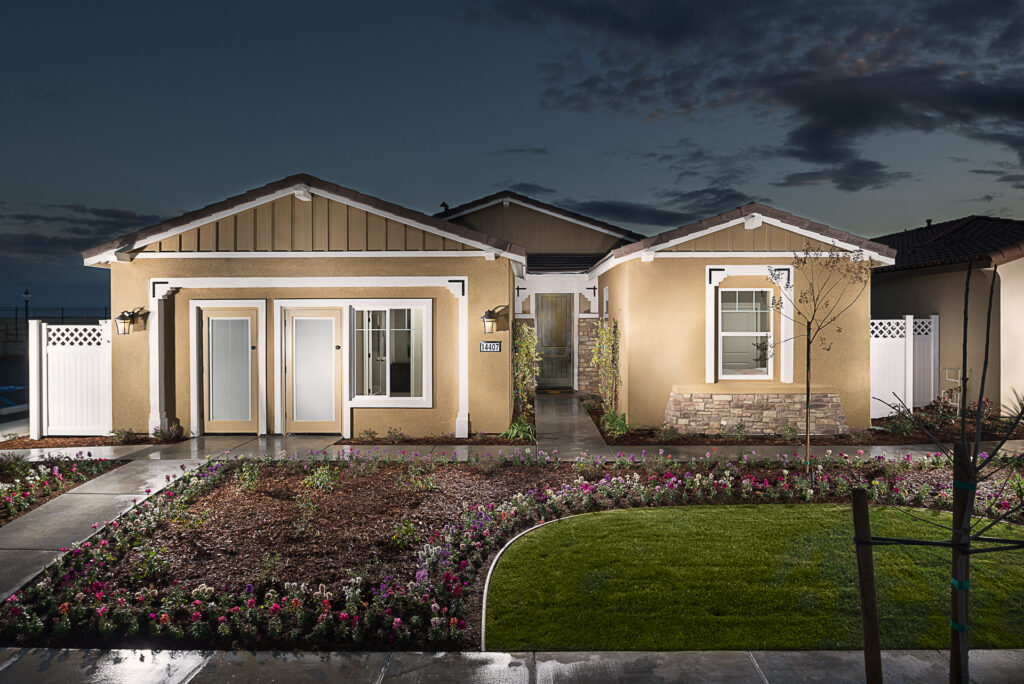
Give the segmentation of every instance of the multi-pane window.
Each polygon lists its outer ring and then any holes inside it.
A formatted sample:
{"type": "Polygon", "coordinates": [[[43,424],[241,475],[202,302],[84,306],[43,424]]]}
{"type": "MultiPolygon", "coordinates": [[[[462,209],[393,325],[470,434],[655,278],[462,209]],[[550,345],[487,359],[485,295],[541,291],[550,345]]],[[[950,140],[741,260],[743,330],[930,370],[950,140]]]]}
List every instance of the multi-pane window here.
{"type": "Polygon", "coordinates": [[[772,324],[771,291],[766,289],[720,289],[719,294],[719,378],[771,378],[771,356],[772,324]]]}
{"type": "Polygon", "coordinates": [[[352,371],[353,397],[357,405],[362,398],[396,399],[425,398],[424,388],[428,383],[429,366],[425,361],[427,354],[424,321],[430,310],[424,307],[382,306],[370,308],[356,308],[352,310],[354,338],[352,348],[352,371]]]}

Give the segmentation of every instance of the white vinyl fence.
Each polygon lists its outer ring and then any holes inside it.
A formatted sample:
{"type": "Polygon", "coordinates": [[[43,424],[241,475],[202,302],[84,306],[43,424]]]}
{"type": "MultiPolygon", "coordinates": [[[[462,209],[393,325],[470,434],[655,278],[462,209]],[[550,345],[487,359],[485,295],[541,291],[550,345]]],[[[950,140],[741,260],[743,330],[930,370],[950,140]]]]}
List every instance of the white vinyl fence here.
{"type": "Polygon", "coordinates": [[[939,319],[938,315],[915,319],[912,315],[896,319],[874,319],[870,321],[871,377],[871,418],[886,417],[894,412],[892,406],[899,407],[901,401],[909,407],[916,408],[930,403],[939,393],[939,319]]]}
{"type": "Polygon", "coordinates": [[[47,436],[81,436],[110,434],[112,428],[111,321],[107,320],[91,325],[54,325],[32,320],[29,330],[29,367],[30,436],[34,439],[47,436]]]}

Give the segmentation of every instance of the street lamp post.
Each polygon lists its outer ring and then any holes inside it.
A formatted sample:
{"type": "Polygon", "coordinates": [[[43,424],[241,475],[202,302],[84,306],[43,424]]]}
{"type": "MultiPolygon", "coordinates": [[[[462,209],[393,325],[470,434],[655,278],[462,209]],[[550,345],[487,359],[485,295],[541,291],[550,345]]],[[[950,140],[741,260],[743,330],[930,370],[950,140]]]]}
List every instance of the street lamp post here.
{"type": "Polygon", "coordinates": [[[26,331],[26,341],[28,338],[28,331],[29,301],[32,296],[27,287],[22,295],[24,302],[25,311],[26,331]]]}

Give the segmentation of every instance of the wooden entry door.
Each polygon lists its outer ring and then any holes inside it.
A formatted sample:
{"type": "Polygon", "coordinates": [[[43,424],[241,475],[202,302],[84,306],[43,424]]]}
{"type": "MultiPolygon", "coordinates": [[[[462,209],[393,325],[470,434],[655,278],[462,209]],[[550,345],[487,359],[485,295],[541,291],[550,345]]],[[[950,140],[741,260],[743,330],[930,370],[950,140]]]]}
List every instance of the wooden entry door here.
{"type": "Polygon", "coordinates": [[[571,388],[573,384],[572,346],[573,342],[572,325],[572,317],[573,311],[571,294],[535,294],[538,351],[541,356],[538,380],[538,388],[571,388]]]}
{"type": "Polygon", "coordinates": [[[286,397],[284,432],[340,434],[342,429],[342,373],[343,355],[341,309],[290,309],[285,312],[285,345],[284,382],[286,397]]]}
{"type": "Polygon", "coordinates": [[[258,308],[210,308],[202,311],[203,433],[259,433],[258,330],[258,308]]]}

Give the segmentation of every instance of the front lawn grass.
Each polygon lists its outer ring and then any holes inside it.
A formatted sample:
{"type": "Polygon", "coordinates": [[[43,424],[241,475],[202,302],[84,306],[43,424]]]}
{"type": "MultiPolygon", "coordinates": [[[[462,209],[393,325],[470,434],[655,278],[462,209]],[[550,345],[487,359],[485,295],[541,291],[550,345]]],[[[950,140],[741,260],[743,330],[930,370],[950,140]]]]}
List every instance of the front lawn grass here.
{"type": "MultiPolygon", "coordinates": [[[[520,538],[504,553],[493,572],[487,603],[486,649],[503,651],[556,650],[799,650],[861,648],[861,626],[850,506],[777,504],[616,510],[577,517],[545,526],[520,538]]],[[[888,649],[948,648],[949,637],[950,551],[932,547],[875,547],[875,564],[882,647],[888,649]]],[[[977,555],[971,561],[970,626],[972,648],[1024,648],[1024,551],[977,555]]],[[[875,536],[949,539],[947,532],[888,508],[871,507],[872,531],[875,536]]],[[[1004,525],[989,531],[992,536],[1022,538],[1021,529],[1004,525]]],[[[949,513],[920,510],[915,514],[948,525],[949,513]]]]}

